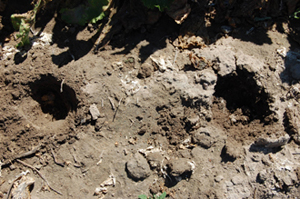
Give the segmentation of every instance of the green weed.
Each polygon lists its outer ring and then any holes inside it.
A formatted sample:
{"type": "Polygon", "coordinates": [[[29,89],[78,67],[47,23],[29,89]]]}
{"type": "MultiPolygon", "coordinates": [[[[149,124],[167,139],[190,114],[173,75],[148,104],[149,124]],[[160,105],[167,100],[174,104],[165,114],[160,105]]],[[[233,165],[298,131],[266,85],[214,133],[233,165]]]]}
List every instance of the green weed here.
{"type": "Polygon", "coordinates": [[[37,13],[41,8],[43,6],[51,0],[37,0],[39,1],[35,4],[34,9],[26,13],[20,14],[12,14],[11,17],[11,21],[14,28],[14,29],[20,31],[16,35],[18,39],[21,38],[20,42],[18,43],[16,47],[21,47],[30,44],[29,35],[30,30],[31,26],[35,23],[36,19],[36,15],[37,13]]]}
{"type": "Polygon", "coordinates": [[[160,9],[159,10],[159,11],[163,11],[171,5],[171,3],[175,0],[141,0],[146,7],[151,9],[156,8],[160,9]]]}
{"type": "Polygon", "coordinates": [[[90,23],[95,23],[100,20],[101,20],[105,17],[105,13],[104,11],[110,2],[107,0],[88,0],[88,3],[85,5],[80,5],[74,8],[70,9],[64,9],[60,10],[62,20],[70,24],[77,24],[81,26],[83,26],[87,23],[92,22],[90,23]]]}
{"type": "Polygon", "coordinates": [[[298,8],[294,13],[293,17],[296,19],[300,19],[300,16],[297,15],[300,14],[300,8],[298,8]]]}
{"type": "Polygon", "coordinates": [[[147,197],[147,196],[143,194],[144,195],[139,195],[138,198],[141,199],[165,199],[166,195],[167,195],[166,192],[164,192],[159,196],[154,195],[151,197],[147,197]]]}

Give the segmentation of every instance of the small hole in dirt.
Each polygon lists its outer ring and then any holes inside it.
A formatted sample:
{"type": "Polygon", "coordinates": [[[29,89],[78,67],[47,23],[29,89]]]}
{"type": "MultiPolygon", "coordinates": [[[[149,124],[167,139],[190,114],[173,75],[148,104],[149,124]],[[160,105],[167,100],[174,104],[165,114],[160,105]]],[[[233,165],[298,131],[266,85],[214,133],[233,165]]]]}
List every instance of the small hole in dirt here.
{"type": "Polygon", "coordinates": [[[217,84],[215,90],[216,91],[214,95],[217,97],[220,97],[226,100],[226,106],[228,110],[232,113],[238,109],[242,110],[243,115],[248,116],[251,121],[258,119],[262,122],[264,121],[264,118],[271,114],[270,108],[268,102],[270,101],[267,93],[263,89],[258,86],[254,78],[253,74],[246,71],[241,70],[237,70],[237,72],[228,75],[223,77],[218,77],[217,84]]]}
{"type": "Polygon", "coordinates": [[[75,92],[72,88],[65,84],[63,84],[54,77],[50,75],[42,75],[40,79],[34,82],[29,85],[31,90],[31,97],[40,104],[43,113],[52,115],[54,120],[58,120],[65,119],[70,111],[76,111],[78,102],[75,92]]]}

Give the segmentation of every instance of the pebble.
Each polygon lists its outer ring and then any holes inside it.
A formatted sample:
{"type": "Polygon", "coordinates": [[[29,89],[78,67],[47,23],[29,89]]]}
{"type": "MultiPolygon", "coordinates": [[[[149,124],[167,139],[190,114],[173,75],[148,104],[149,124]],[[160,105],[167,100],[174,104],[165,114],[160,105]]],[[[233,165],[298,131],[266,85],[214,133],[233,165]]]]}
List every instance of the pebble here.
{"type": "Polygon", "coordinates": [[[222,175],[218,175],[217,177],[216,175],[215,181],[218,182],[222,181],[224,178],[222,175]]]}
{"type": "Polygon", "coordinates": [[[164,158],[161,154],[160,152],[155,152],[153,153],[149,153],[146,158],[147,158],[147,160],[149,163],[151,167],[151,168],[155,169],[153,168],[159,168],[159,170],[161,166],[164,166],[160,164],[163,162],[164,158]]]}
{"type": "Polygon", "coordinates": [[[145,179],[150,176],[151,172],[151,171],[146,159],[140,154],[138,153],[136,153],[133,158],[126,163],[126,166],[129,177],[136,181],[140,181],[145,179]]]}
{"type": "Polygon", "coordinates": [[[192,138],[193,142],[194,143],[195,143],[206,149],[210,148],[215,142],[216,142],[214,138],[210,136],[210,133],[205,129],[200,129],[199,131],[194,134],[192,138]]]}
{"type": "MultiPolygon", "coordinates": [[[[190,162],[190,160],[186,158],[177,158],[179,159],[174,159],[169,161],[168,165],[170,169],[170,173],[172,176],[177,177],[181,176],[185,174],[191,174],[194,168],[193,167],[189,162],[190,162]]],[[[183,177],[185,177],[184,175],[183,177]]]]}
{"type": "Polygon", "coordinates": [[[91,115],[93,120],[97,120],[100,115],[101,115],[96,105],[97,104],[92,104],[89,109],[89,111],[91,115]]]}
{"type": "Polygon", "coordinates": [[[231,180],[234,185],[239,185],[243,184],[243,182],[247,179],[242,175],[237,175],[233,177],[232,180],[231,180]]]}

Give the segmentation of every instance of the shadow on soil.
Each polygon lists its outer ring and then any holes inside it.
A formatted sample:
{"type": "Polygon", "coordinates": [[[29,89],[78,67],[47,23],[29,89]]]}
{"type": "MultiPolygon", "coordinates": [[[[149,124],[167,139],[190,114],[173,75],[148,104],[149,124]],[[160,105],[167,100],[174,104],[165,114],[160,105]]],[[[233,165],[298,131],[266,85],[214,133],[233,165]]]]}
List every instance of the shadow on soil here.
{"type": "MultiPolygon", "coordinates": [[[[146,60],[153,52],[166,46],[166,38],[171,40],[176,39],[178,35],[191,34],[202,37],[207,39],[207,44],[213,43],[224,35],[224,28],[230,31],[227,34],[235,38],[255,43],[259,45],[272,43],[271,39],[267,36],[267,31],[275,22],[279,30],[283,23],[288,21],[287,6],[281,4],[279,0],[267,1],[264,4],[257,0],[253,1],[235,1],[230,3],[227,1],[221,1],[215,4],[202,1],[200,2],[196,1],[190,2],[192,10],[188,18],[180,25],[176,24],[171,18],[164,13],[160,13],[157,11],[151,11],[142,6],[140,0],[124,0],[126,1],[115,0],[114,3],[117,13],[111,16],[111,20],[105,19],[99,25],[99,31],[89,38],[85,40],[77,40],[77,34],[81,32],[87,27],[69,26],[60,20],[60,15],[56,12],[60,9],[61,5],[59,0],[53,0],[44,10],[39,13],[37,18],[36,27],[40,27],[42,32],[45,25],[54,17],[56,17],[56,23],[53,32],[53,42],[58,44],[58,47],[66,50],[58,55],[52,55],[53,62],[59,67],[66,65],[71,61],[79,59],[94,49],[96,51],[103,49],[109,43],[112,48],[120,48],[119,54],[127,54],[133,49],[142,41],[146,41],[148,44],[141,47],[139,55],[142,62],[146,60]],[[156,21],[149,23],[149,17],[158,17],[156,21]],[[94,48],[98,37],[103,37],[95,49],[94,48]],[[106,29],[107,24],[110,28],[106,29]]],[[[1,13],[3,16],[3,33],[1,37],[1,42],[13,32],[12,26],[9,22],[10,15],[17,12],[20,6],[19,0],[8,3],[6,9],[1,13]]],[[[20,13],[26,12],[32,8],[29,1],[25,1],[21,7],[20,13]]],[[[15,59],[16,63],[21,63],[26,60],[26,56],[19,54],[15,59]]]]}
{"type": "Polygon", "coordinates": [[[300,57],[300,32],[299,34],[300,26],[300,19],[291,19],[289,24],[290,34],[288,38],[289,40],[290,45],[291,45],[289,50],[284,57],[284,67],[285,67],[284,71],[280,74],[281,81],[285,83],[288,83],[288,85],[293,85],[299,82],[300,78],[300,61],[299,63],[300,57]]]}

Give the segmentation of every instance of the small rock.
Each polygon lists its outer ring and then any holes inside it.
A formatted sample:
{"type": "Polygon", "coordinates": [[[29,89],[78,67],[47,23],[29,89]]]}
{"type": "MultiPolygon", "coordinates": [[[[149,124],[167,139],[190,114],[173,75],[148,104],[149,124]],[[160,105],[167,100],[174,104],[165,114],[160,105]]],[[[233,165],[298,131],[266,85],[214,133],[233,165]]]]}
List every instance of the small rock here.
{"type": "Polygon", "coordinates": [[[112,68],[115,70],[123,68],[123,62],[113,62],[112,64],[112,68]]]}
{"type": "Polygon", "coordinates": [[[239,54],[237,56],[238,58],[236,62],[236,66],[241,70],[245,70],[249,73],[250,73],[254,74],[259,72],[260,70],[264,68],[264,63],[257,59],[252,56],[247,55],[241,52],[239,52],[239,54]]]}
{"type": "Polygon", "coordinates": [[[202,71],[201,72],[201,73],[196,75],[195,78],[195,83],[199,83],[203,85],[204,86],[203,84],[207,84],[207,86],[214,86],[216,84],[217,80],[217,75],[213,72],[214,71],[210,69],[206,69],[202,71]]]}
{"type": "Polygon", "coordinates": [[[266,170],[263,170],[259,172],[257,177],[258,181],[258,182],[262,183],[266,181],[270,176],[269,173],[268,174],[266,170]]]}
{"type": "Polygon", "coordinates": [[[294,183],[296,183],[298,179],[296,174],[294,172],[290,172],[286,170],[276,170],[275,173],[275,177],[279,180],[277,181],[282,181],[285,185],[290,186],[294,185],[294,183]]]}
{"type": "Polygon", "coordinates": [[[147,129],[148,129],[146,125],[145,124],[141,127],[140,128],[138,131],[139,136],[140,135],[144,135],[147,131],[147,129]]]}
{"type": "Polygon", "coordinates": [[[234,184],[230,181],[225,181],[226,188],[227,187],[232,187],[233,185],[234,184]]]}
{"type": "Polygon", "coordinates": [[[299,113],[297,109],[295,109],[288,107],[285,112],[285,118],[287,121],[288,130],[289,134],[293,134],[293,138],[297,144],[300,144],[300,125],[298,121],[298,117],[299,113]]]}
{"type": "Polygon", "coordinates": [[[136,153],[133,158],[126,163],[126,167],[129,177],[136,181],[144,180],[145,179],[150,176],[151,172],[150,168],[146,160],[141,154],[137,153],[136,153]]]}
{"type": "Polygon", "coordinates": [[[200,118],[198,117],[200,116],[194,115],[196,116],[187,118],[187,120],[192,126],[196,125],[200,118]]]}
{"type": "Polygon", "coordinates": [[[163,162],[164,158],[160,152],[155,152],[153,153],[149,153],[146,158],[149,163],[149,164],[152,169],[159,168],[160,170],[161,164],[163,162]]]}
{"type": "Polygon", "coordinates": [[[219,175],[215,177],[215,181],[218,182],[222,181],[224,178],[222,175],[219,175]]]}
{"type": "Polygon", "coordinates": [[[166,68],[170,68],[172,65],[172,64],[169,60],[165,59],[166,58],[162,55],[158,55],[158,57],[154,56],[150,56],[150,59],[155,63],[158,68],[160,72],[164,72],[168,69],[166,68]]]}
{"type": "Polygon", "coordinates": [[[157,194],[160,190],[160,188],[158,184],[156,183],[152,185],[148,188],[150,188],[150,192],[153,194],[157,194]]]}
{"type": "Polygon", "coordinates": [[[236,70],[236,60],[235,56],[236,54],[233,50],[228,47],[224,46],[218,46],[218,48],[208,48],[204,50],[199,50],[197,54],[198,57],[204,57],[208,60],[212,62],[214,62],[214,64],[213,68],[217,71],[218,75],[222,76],[223,77],[231,73],[236,70]]]}
{"type": "Polygon", "coordinates": [[[228,157],[227,158],[233,161],[240,157],[241,157],[242,153],[242,147],[241,143],[238,142],[234,139],[229,137],[226,141],[226,144],[223,149],[222,153],[226,153],[224,154],[228,157]]]}
{"type": "Polygon", "coordinates": [[[168,162],[168,166],[170,169],[170,174],[175,177],[183,176],[184,177],[192,174],[194,167],[190,160],[185,158],[178,158],[180,159],[175,159],[171,160],[168,162]]]}
{"type": "Polygon", "coordinates": [[[97,120],[100,115],[101,117],[101,115],[96,105],[97,104],[92,104],[89,109],[89,111],[91,115],[93,120],[97,120]]]}
{"type": "Polygon", "coordinates": [[[251,158],[252,161],[256,162],[260,162],[261,159],[259,155],[255,155],[255,153],[251,158]]]}
{"type": "Polygon", "coordinates": [[[134,138],[130,138],[128,141],[129,144],[135,145],[136,144],[136,140],[138,139],[134,138]]]}
{"type": "Polygon", "coordinates": [[[262,159],[262,163],[266,165],[267,166],[271,166],[272,164],[272,162],[270,161],[268,156],[264,156],[262,159]]]}
{"type": "Polygon", "coordinates": [[[9,166],[10,170],[15,170],[16,168],[17,167],[13,164],[12,164],[9,166]]]}
{"type": "Polygon", "coordinates": [[[214,138],[210,136],[210,134],[207,129],[203,128],[200,129],[196,131],[192,137],[192,139],[193,143],[197,144],[206,149],[210,148],[214,143],[216,143],[215,139],[214,138]]]}
{"type": "Polygon", "coordinates": [[[138,77],[141,78],[145,78],[150,77],[154,70],[153,66],[148,63],[144,63],[143,65],[142,63],[140,70],[139,68],[138,77]]]}
{"type": "Polygon", "coordinates": [[[106,119],[104,118],[98,118],[95,124],[95,131],[98,132],[100,131],[103,126],[104,124],[105,126],[106,119]]]}
{"type": "Polygon", "coordinates": [[[285,134],[285,135],[275,139],[267,138],[260,138],[256,140],[254,144],[258,146],[263,146],[267,148],[274,148],[281,147],[287,144],[290,138],[291,137],[287,134],[285,134]]]}
{"type": "Polygon", "coordinates": [[[246,181],[246,180],[245,176],[244,176],[240,174],[239,174],[235,176],[231,179],[231,180],[234,185],[241,185],[244,184],[242,183],[246,181]]]}
{"type": "Polygon", "coordinates": [[[188,150],[186,149],[182,149],[184,150],[179,150],[178,153],[179,156],[183,158],[192,158],[191,152],[188,150]]]}
{"type": "Polygon", "coordinates": [[[11,93],[14,100],[20,99],[21,93],[21,91],[14,91],[11,93]]]}

